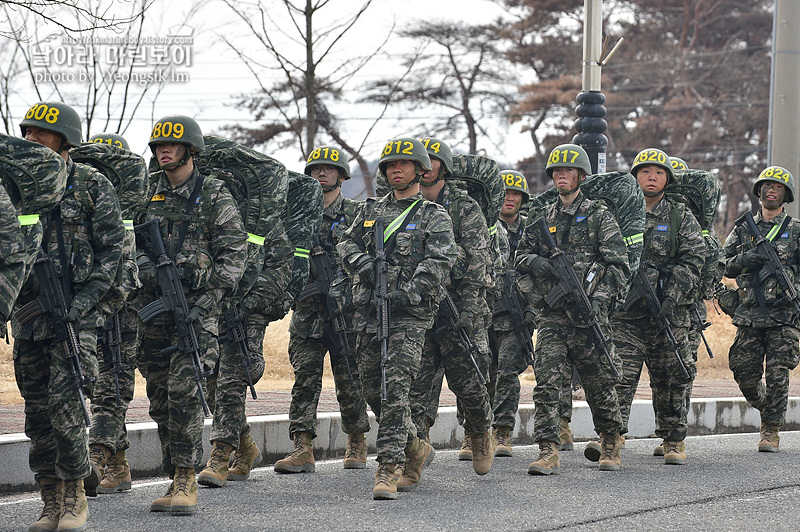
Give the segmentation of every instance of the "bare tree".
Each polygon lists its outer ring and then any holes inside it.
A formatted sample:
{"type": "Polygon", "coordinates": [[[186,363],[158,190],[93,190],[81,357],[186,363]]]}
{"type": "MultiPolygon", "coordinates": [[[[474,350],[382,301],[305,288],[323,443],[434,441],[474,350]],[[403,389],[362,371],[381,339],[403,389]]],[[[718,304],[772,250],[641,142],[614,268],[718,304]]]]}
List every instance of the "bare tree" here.
{"type": "MultiPolygon", "coordinates": [[[[69,33],[80,33],[100,29],[124,29],[143,13],[154,0],[143,2],[133,13],[126,15],[121,15],[113,8],[120,3],[112,0],[89,2],[81,0],[4,0],[2,4],[7,14],[11,12],[24,16],[31,15],[49,24],[60,28],[69,33]]],[[[0,36],[16,39],[20,35],[15,31],[9,32],[5,29],[0,29],[0,36]]],[[[136,2],[124,2],[129,3],[136,4],[136,2]]]]}

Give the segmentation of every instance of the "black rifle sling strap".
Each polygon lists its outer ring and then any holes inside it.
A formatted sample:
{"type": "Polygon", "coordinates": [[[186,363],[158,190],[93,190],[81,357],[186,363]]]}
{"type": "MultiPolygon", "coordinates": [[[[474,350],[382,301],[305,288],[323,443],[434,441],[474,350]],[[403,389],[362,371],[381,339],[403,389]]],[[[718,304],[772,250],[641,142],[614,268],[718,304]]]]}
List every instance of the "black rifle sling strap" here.
{"type": "Polygon", "coordinates": [[[196,179],[195,185],[190,196],[187,200],[185,206],[181,224],[179,230],[178,239],[174,248],[175,260],[177,260],[177,256],[188,233],[188,230],[191,219],[190,215],[196,204],[204,182],[204,176],[198,172],[196,179]]]}
{"type": "MultiPolygon", "coordinates": [[[[70,273],[69,269],[70,265],[68,261],[64,239],[63,230],[63,221],[61,215],[61,203],[53,210],[52,219],[54,225],[56,236],[59,258],[60,268],[58,273],[60,277],[67,307],[71,304],[72,296],[70,281],[70,273]]],[[[72,186],[76,167],[74,163],[71,168],[67,181],[67,190],[72,186]]]]}
{"type": "Polygon", "coordinates": [[[388,258],[392,253],[396,245],[396,234],[399,229],[406,225],[407,220],[412,220],[417,211],[420,209],[425,202],[419,198],[408,208],[390,223],[386,228],[384,232],[384,239],[386,254],[388,258]]]}

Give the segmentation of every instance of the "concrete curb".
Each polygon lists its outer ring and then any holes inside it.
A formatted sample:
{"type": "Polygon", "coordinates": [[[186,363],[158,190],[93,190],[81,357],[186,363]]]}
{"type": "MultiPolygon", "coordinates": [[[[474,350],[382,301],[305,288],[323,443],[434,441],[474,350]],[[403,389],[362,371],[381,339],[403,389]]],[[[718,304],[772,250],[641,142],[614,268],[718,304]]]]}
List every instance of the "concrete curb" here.
{"type": "MultiPolygon", "coordinates": [[[[760,424],[760,414],[741,398],[693,399],[688,419],[689,435],[701,435],[758,432],[760,424]]],[[[33,476],[28,466],[29,439],[23,434],[0,435],[0,464],[4,464],[4,481],[0,486],[0,494],[36,490],[33,476]]],[[[160,449],[155,422],[128,424],[128,435],[132,444],[127,453],[134,479],[161,476],[160,449]]],[[[249,417],[252,437],[262,451],[262,465],[271,465],[291,451],[292,443],[288,437],[288,414],[249,417]]],[[[342,431],[340,413],[320,413],[317,420],[317,436],[314,441],[315,457],[319,460],[343,457],[348,436],[342,431]]],[[[437,421],[430,431],[431,443],[438,449],[456,449],[460,447],[464,431],[456,419],[456,407],[444,407],[439,409],[437,421]]],[[[655,429],[651,400],[634,400],[631,411],[628,438],[652,437],[655,429]]],[[[584,441],[596,438],[590,411],[585,401],[575,401],[571,426],[575,441],[584,441]]],[[[533,404],[520,405],[512,438],[515,445],[533,445],[533,404]]],[[[790,396],[783,430],[800,430],[800,398],[790,396]]],[[[371,430],[367,439],[370,453],[375,454],[376,426],[374,415],[370,413],[371,430]]],[[[210,452],[209,440],[212,420],[206,420],[204,430],[204,447],[206,459],[210,452]]]]}

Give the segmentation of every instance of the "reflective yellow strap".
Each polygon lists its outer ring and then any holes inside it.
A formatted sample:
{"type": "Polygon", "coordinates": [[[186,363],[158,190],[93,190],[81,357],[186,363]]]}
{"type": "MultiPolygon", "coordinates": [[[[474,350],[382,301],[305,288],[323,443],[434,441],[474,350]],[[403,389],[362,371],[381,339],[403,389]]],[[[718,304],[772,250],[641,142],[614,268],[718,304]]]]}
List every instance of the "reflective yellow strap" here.
{"type": "Polygon", "coordinates": [[[132,231],[134,230],[134,224],[132,218],[131,220],[127,220],[123,219],[123,225],[125,229],[125,230],[132,231]]]}
{"type": "Polygon", "coordinates": [[[248,233],[248,237],[247,242],[256,244],[260,246],[263,246],[265,242],[265,237],[260,236],[250,233],[248,233]]]}
{"type": "Polygon", "coordinates": [[[295,257],[308,258],[309,258],[310,254],[310,250],[301,248],[296,248],[294,254],[295,257]]]}
{"type": "Polygon", "coordinates": [[[773,225],[773,226],[769,232],[766,237],[766,240],[771,241],[775,240],[774,239],[777,235],[780,228],[780,225],[773,225]]]}
{"type": "Polygon", "coordinates": [[[421,199],[417,199],[396,218],[385,228],[384,233],[384,242],[387,242],[394,232],[396,232],[404,222],[407,215],[421,199]]]}
{"type": "Polygon", "coordinates": [[[17,217],[21,226],[25,226],[32,225],[36,224],[39,220],[39,214],[33,214],[29,215],[21,215],[17,217]]]}
{"type": "Polygon", "coordinates": [[[493,226],[488,228],[488,232],[490,236],[494,236],[498,229],[497,224],[496,222],[493,226]]]}
{"type": "Polygon", "coordinates": [[[644,237],[643,233],[638,233],[624,238],[624,240],[627,246],[631,246],[635,244],[642,243],[644,237]]]}

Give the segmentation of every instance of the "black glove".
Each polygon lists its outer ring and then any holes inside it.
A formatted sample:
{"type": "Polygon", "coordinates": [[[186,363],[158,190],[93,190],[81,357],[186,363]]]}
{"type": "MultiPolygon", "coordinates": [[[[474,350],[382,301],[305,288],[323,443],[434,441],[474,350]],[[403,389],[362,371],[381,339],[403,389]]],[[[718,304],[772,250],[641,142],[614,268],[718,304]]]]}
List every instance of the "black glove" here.
{"type": "Polygon", "coordinates": [[[602,304],[600,300],[594,299],[591,302],[591,310],[590,314],[593,318],[597,319],[601,317],[604,313],[602,304]]]}
{"type": "Polygon", "coordinates": [[[473,329],[472,313],[468,311],[462,311],[459,319],[455,322],[454,326],[454,330],[464,329],[467,334],[471,336],[473,329]]]}
{"type": "Polygon", "coordinates": [[[368,255],[364,255],[355,262],[354,267],[357,276],[362,283],[372,285],[374,281],[374,274],[373,261],[368,255]]]}
{"type": "Polygon", "coordinates": [[[397,289],[387,293],[386,297],[391,303],[391,307],[396,310],[404,309],[412,305],[406,293],[402,290],[397,289]]]}
{"type": "Polygon", "coordinates": [[[81,318],[81,314],[79,310],[75,307],[71,307],[67,313],[63,316],[63,321],[69,323],[78,323],[81,318]]]}
{"type": "Polygon", "coordinates": [[[754,249],[738,255],[736,261],[742,268],[746,268],[750,270],[758,270],[766,260],[764,256],[760,254],[754,249]]]}
{"type": "Polygon", "coordinates": [[[547,278],[555,278],[557,275],[551,260],[540,255],[533,254],[529,255],[527,260],[530,270],[534,277],[546,279],[547,278]]]}
{"type": "Polygon", "coordinates": [[[667,298],[661,303],[661,308],[657,316],[657,319],[671,318],[673,310],[675,306],[675,301],[671,298],[667,298]]]}
{"type": "Polygon", "coordinates": [[[534,328],[535,328],[535,320],[536,316],[533,312],[529,311],[525,311],[524,316],[523,325],[527,327],[534,328]]]}
{"type": "Polygon", "coordinates": [[[194,306],[191,310],[186,320],[188,324],[193,324],[198,323],[198,324],[202,322],[206,312],[206,310],[198,306],[194,306]]]}

